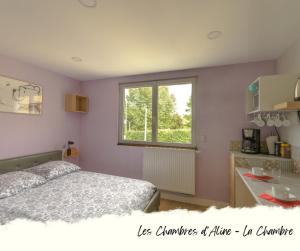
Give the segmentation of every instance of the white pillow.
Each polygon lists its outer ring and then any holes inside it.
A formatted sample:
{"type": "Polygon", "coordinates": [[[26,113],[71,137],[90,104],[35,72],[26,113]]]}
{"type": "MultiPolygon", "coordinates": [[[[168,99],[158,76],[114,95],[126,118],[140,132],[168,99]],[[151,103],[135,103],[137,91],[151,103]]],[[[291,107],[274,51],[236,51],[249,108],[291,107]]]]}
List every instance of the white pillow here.
{"type": "Polygon", "coordinates": [[[16,194],[26,189],[40,185],[45,183],[46,181],[43,177],[36,175],[35,174],[22,171],[17,171],[13,172],[10,172],[0,175],[0,199],[8,197],[16,194]]]}
{"type": "Polygon", "coordinates": [[[24,170],[24,171],[32,173],[41,176],[47,180],[53,179],[66,174],[80,170],[80,167],[72,163],[64,161],[51,161],[46,163],[35,166],[24,170]]]}

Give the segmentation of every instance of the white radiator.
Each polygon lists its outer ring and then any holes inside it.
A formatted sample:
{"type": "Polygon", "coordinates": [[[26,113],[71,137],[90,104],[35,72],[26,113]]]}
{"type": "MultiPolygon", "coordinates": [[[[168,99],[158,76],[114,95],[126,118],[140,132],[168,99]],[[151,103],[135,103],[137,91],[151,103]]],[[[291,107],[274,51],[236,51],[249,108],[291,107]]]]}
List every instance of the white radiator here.
{"type": "Polygon", "coordinates": [[[144,147],[143,166],[143,178],[157,186],[159,189],[169,191],[182,193],[187,194],[195,194],[195,151],[193,150],[166,148],[148,147],[144,147]]]}

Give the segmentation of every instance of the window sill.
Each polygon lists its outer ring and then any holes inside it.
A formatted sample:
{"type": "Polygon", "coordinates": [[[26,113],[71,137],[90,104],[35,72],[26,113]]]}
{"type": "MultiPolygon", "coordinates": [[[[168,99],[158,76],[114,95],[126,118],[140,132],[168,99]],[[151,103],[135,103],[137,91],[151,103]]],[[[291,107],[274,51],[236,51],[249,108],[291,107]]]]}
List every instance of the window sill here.
{"type": "Polygon", "coordinates": [[[184,146],[172,145],[168,145],[160,144],[162,145],[156,144],[150,144],[136,143],[132,143],[118,142],[117,146],[118,145],[128,146],[143,147],[152,147],[165,148],[169,148],[186,149],[197,150],[197,146],[192,146],[194,145],[188,146],[184,146]]]}

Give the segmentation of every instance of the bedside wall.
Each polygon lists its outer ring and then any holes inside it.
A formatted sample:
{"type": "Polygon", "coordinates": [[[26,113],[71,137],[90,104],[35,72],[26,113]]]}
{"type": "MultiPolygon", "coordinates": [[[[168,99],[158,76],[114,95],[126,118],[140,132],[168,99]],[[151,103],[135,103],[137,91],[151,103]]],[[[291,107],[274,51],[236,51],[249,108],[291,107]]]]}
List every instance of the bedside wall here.
{"type": "Polygon", "coordinates": [[[55,73],[33,66],[29,64],[20,62],[8,57],[0,55],[0,74],[14,78],[39,84],[43,87],[43,102],[42,115],[28,115],[12,113],[6,113],[0,112],[0,159],[13,157],[61,149],[63,144],[68,140],[74,140],[79,147],[79,134],[80,118],[79,114],[68,113],[64,111],[64,95],[67,93],[75,93],[80,91],[79,82],[55,73]]]}

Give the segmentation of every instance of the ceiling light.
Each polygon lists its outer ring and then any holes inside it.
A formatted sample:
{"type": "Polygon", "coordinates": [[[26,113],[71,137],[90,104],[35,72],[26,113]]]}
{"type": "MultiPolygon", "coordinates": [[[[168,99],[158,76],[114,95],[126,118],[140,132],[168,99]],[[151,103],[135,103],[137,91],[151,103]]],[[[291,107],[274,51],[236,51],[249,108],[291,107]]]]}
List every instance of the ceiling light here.
{"type": "Polygon", "coordinates": [[[212,31],[208,33],[207,36],[208,39],[213,40],[221,37],[222,36],[222,32],[220,31],[212,31]]]}
{"type": "Polygon", "coordinates": [[[75,57],[70,58],[75,62],[82,62],[82,58],[74,56],[75,57]]]}
{"type": "Polygon", "coordinates": [[[78,0],[81,5],[88,8],[95,8],[97,5],[97,0],[78,0]]]}

